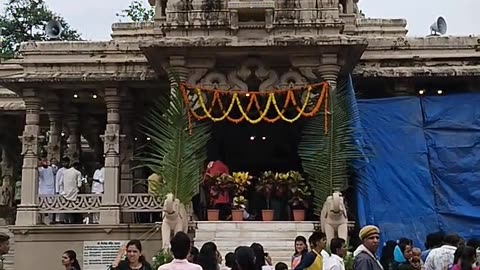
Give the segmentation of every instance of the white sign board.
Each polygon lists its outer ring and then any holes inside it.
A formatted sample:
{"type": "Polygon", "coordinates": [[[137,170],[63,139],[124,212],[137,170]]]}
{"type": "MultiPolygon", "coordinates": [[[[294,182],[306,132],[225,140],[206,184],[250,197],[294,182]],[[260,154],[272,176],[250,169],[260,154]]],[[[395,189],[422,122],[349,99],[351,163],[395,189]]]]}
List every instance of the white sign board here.
{"type": "Polygon", "coordinates": [[[99,241],[84,241],[83,250],[83,270],[106,270],[112,264],[116,257],[121,246],[125,245],[128,241],[114,240],[103,240],[99,241]]]}

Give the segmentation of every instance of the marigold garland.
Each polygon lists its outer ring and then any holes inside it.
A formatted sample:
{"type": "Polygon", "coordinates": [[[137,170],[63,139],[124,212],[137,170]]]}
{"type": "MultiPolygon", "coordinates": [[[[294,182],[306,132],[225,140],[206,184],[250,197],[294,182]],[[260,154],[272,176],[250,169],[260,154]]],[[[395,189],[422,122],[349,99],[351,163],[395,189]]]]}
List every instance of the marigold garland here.
{"type": "Polygon", "coordinates": [[[265,121],[269,123],[275,123],[281,119],[286,122],[293,123],[302,117],[313,117],[319,112],[324,102],[325,122],[325,135],[328,131],[328,93],[329,87],[327,83],[322,83],[311,85],[301,88],[260,92],[248,92],[236,90],[228,90],[230,91],[204,89],[182,85],[181,89],[188,111],[189,122],[191,126],[191,117],[199,121],[209,119],[215,122],[227,120],[237,124],[243,121],[246,121],[252,124],[256,124],[265,121]],[[194,92],[198,97],[198,102],[203,115],[198,114],[193,108],[189,99],[189,91],[194,92]],[[321,89],[320,96],[312,110],[307,112],[308,105],[311,100],[313,92],[318,89],[321,89]],[[285,113],[291,104],[295,107],[298,114],[292,118],[285,117],[285,113]],[[302,92],[306,91],[305,101],[299,106],[301,102],[297,102],[294,92],[302,92]],[[203,96],[204,93],[212,93],[213,97],[208,109],[203,96]],[[236,105],[241,115],[239,118],[234,118],[230,115],[236,105]],[[286,94],[286,98],[283,106],[279,106],[277,96],[286,94]],[[267,96],[267,100],[263,109],[258,100],[258,96],[267,96]],[[231,96],[226,111],[221,97],[224,96],[231,96]],[[217,103],[222,115],[218,117],[214,116],[212,112],[217,103]],[[252,119],[249,115],[254,105],[259,115],[258,117],[252,119]],[[267,115],[272,106],[277,114],[274,118],[269,118],[267,115]],[[248,106],[245,109],[240,98],[249,98],[248,106]]]}

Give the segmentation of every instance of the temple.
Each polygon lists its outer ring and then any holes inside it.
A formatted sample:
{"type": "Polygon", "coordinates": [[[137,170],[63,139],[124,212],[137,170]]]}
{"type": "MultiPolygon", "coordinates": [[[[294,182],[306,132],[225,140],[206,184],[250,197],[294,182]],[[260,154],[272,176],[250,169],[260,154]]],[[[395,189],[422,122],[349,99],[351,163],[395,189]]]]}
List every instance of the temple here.
{"type": "MultiPolygon", "coordinates": [[[[186,1],[176,0],[152,1],[156,11],[154,22],[144,23],[113,23],[110,41],[102,42],[30,42],[22,44],[19,57],[0,63],[0,134],[2,187],[1,192],[2,221],[14,234],[15,254],[6,258],[6,269],[54,269],[62,252],[67,249],[77,249],[82,259],[85,241],[122,240],[145,237],[154,228],[152,216],[161,212],[161,203],[147,193],[147,172],[135,168],[134,156],[138,148],[149,139],[139,132],[146,110],[154,99],[171,88],[167,72],[176,72],[182,82],[208,89],[229,89],[263,91],[303,86],[324,81],[335,87],[339,78],[351,74],[357,91],[365,98],[372,98],[417,95],[419,90],[455,90],[459,88],[471,91],[480,83],[480,45],[477,37],[407,37],[406,19],[367,18],[360,10],[358,0],[297,0],[293,1],[253,0],[186,1]],[[58,195],[38,196],[38,159],[44,157],[59,160],[65,155],[72,160],[82,160],[91,167],[101,158],[105,161],[104,195],[80,194],[75,202],[67,201],[58,195]],[[41,225],[38,218],[40,214],[99,213],[99,224],[57,225],[41,225]],[[42,265],[36,265],[36,260],[23,260],[32,254],[42,259],[42,265]],[[15,195],[21,196],[19,204],[15,207],[15,195]],[[14,193],[14,188],[21,186],[21,192],[14,193]]],[[[205,237],[198,242],[214,239],[214,230],[223,230],[220,223],[191,223],[192,234],[203,228],[205,237]]],[[[162,246],[158,227],[145,243],[148,258],[162,246]]],[[[307,232],[317,226],[315,222],[294,223],[284,222],[293,235],[302,230],[307,232]]],[[[243,224],[239,229],[256,230],[254,225],[243,224]]],[[[281,252],[281,243],[277,258],[289,257],[281,252]]]]}

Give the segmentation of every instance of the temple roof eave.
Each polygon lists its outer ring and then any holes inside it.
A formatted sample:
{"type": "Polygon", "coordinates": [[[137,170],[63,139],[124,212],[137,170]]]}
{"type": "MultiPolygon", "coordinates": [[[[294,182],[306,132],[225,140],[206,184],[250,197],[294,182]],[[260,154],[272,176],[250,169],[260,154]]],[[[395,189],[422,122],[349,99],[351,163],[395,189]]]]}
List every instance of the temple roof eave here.
{"type": "Polygon", "coordinates": [[[17,83],[40,82],[94,82],[117,81],[143,81],[154,80],[158,78],[157,74],[152,70],[146,70],[148,71],[116,72],[53,72],[55,73],[47,72],[23,72],[0,77],[0,84],[17,83]]]}

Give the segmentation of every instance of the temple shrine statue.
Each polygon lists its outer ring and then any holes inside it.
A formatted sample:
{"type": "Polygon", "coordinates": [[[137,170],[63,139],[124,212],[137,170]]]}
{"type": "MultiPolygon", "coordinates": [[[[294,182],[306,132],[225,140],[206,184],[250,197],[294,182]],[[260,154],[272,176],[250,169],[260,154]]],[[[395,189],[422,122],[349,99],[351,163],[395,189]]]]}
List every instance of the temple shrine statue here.
{"type": "Polygon", "coordinates": [[[187,233],[188,231],[188,218],[186,209],[184,204],[174,197],[174,195],[170,193],[171,194],[167,194],[163,207],[163,220],[161,229],[162,233],[162,243],[164,249],[170,249],[170,242],[172,230],[174,234],[181,231],[187,233]]]}
{"type": "Polygon", "coordinates": [[[328,244],[332,239],[336,237],[344,239],[346,241],[348,241],[348,220],[347,213],[342,194],[339,192],[335,192],[330,196],[328,196],[323,206],[320,217],[321,221],[321,226],[322,230],[326,235],[328,244]]]}

